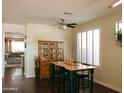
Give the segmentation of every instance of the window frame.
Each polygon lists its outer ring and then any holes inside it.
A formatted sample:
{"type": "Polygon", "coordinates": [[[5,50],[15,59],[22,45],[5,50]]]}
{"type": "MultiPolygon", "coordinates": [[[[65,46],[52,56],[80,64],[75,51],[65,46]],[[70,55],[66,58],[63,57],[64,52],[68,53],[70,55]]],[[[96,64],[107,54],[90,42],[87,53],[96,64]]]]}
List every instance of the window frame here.
{"type": "MultiPolygon", "coordinates": [[[[92,31],[92,64],[91,65],[94,65],[95,67],[97,67],[97,68],[101,68],[102,65],[101,58],[102,55],[101,55],[101,41],[103,41],[101,40],[101,28],[100,27],[95,27],[95,28],[87,29],[88,30],[82,31],[82,32],[79,32],[76,34],[81,33],[81,61],[83,63],[83,61],[82,61],[82,34],[83,32],[86,32],[86,62],[88,64],[87,60],[88,58],[87,58],[87,52],[88,50],[87,49],[88,47],[87,47],[87,43],[89,42],[87,40],[88,38],[87,38],[88,31],[92,31]],[[97,30],[97,29],[99,30],[99,65],[96,65],[94,64],[94,30],[97,30]]],[[[78,58],[78,54],[77,54],[77,58],[78,58]]],[[[77,48],[78,48],[78,45],[77,45],[77,48]]],[[[78,38],[78,37],[77,37],[78,38]]],[[[77,52],[78,53],[78,52],[77,52]]]]}

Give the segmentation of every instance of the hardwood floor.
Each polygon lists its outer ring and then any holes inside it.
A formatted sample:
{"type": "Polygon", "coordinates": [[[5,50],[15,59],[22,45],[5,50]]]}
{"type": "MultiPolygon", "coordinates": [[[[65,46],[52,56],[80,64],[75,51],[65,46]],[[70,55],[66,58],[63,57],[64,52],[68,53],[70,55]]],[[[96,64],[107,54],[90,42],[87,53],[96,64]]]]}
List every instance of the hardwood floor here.
{"type": "MultiPolygon", "coordinates": [[[[49,88],[48,83],[48,79],[42,79],[38,80],[34,78],[25,78],[23,74],[23,72],[21,68],[7,68],[5,72],[5,76],[2,83],[3,83],[3,92],[1,93],[56,93],[58,92],[54,90],[54,91],[49,88]]],[[[112,90],[108,88],[102,86],[98,84],[94,83],[94,93],[119,93],[117,92],[112,90]]],[[[86,90],[85,93],[88,93],[86,90]]],[[[81,90],[80,93],[82,93],[81,90]]]]}

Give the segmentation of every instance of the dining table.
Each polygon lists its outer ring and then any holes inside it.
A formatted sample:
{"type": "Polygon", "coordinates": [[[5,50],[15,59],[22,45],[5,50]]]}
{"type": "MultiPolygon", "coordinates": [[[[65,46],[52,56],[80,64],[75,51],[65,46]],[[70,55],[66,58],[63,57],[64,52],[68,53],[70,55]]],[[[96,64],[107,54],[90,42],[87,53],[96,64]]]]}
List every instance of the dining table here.
{"type": "MultiPolygon", "coordinates": [[[[72,64],[67,64],[66,62],[62,61],[53,61],[55,62],[50,62],[51,65],[52,63],[52,69],[54,72],[54,66],[62,67],[69,71],[70,73],[70,78],[71,76],[72,77],[75,72],[87,70],[89,71],[89,85],[88,83],[89,87],[88,92],[91,93],[93,93],[93,77],[94,69],[97,67],[90,65],[85,65],[81,63],[75,62],[70,63],[72,64]]],[[[71,84],[70,83],[71,87],[71,93],[75,92],[73,90],[73,79],[71,77],[71,84]]]]}

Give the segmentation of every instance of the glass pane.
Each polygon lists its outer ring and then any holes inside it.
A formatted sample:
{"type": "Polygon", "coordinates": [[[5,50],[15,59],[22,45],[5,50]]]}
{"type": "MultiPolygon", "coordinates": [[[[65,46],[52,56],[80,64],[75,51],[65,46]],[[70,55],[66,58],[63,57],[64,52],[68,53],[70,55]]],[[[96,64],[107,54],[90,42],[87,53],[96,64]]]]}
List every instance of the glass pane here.
{"type": "Polygon", "coordinates": [[[63,43],[57,43],[57,48],[63,48],[63,43]]]}
{"type": "Polygon", "coordinates": [[[48,43],[44,42],[42,42],[41,49],[41,53],[40,51],[41,55],[41,60],[44,60],[45,61],[49,59],[48,54],[49,56],[48,51],[48,43]]]}
{"type": "Polygon", "coordinates": [[[56,42],[50,42],[49,48],[50,47],[49,51],[50,55],[50,60],[55,60],[56,58],[56,42]]]}
{"type": "Polygon", "coordinates": [[[60,53],[57,57],[57,60],[62,61],[64,58],[65,57],[61,54],[60,53]]]}
{"type": "Polygon", "coordinates": [[[55,54],[56,56],[56,50],[54,48],[50,48],[50,59],[55,59],[56,58],[55,54]]]}
{"type": "Polygon", "coordinates": [[[121,29],[122,31],[122,22],[119,22],[118,27],[119,25],[119,31],[121,29]]]}
{"type": "Polygon", "coordinates": [[[48,57],[48,49],[46,47],[43,51],[43,56],[46,60],[48,57]]]}
{"type": "Polygon", "coordinates": [[[100,31],[101,30],[98,29],[94,30],[94,65],[95,65],[99,66],[100,64],[100,31]]]}
{"type": "Polygon", "coordinates": [[[121,30],[122,30],[122,21],[118,21],[120,22],[116,22],[116,33],[121,30]]]}
{"type": "Polygon", "coordinates": [[[87,60],[88,64],[92,64],[92,31],[88,31],[87,34],[87,60]]]}
{"type": "Polygon", "coordinates": [[[81,33],[78,33],[77,36],[77,61],[81,62],[81,33]]]}
{"type": "Polygon", "coordinates": [[[85,63],[86,63],[86,32],[82,32],[82,62],[85,63]]]}
{"type": "Polygon", "coordinates": [[[57,42],[57,60],[61,61],[65,58],[64,57],[63,53],[64,43],[60,42],[57,42]]]}

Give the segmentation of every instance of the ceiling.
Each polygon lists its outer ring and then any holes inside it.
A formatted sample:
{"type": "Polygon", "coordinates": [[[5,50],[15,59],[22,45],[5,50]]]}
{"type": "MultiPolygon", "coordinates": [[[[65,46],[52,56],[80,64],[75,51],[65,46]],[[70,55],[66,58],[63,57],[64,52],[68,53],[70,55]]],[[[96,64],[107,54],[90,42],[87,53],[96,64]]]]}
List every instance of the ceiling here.
{"type": "Polygon", "coordinates": [[[121,10],[121,5],[115,8],[107,8],[114,3],[119,0],[3,0],[3,12],[2,10],[3,18],[3,22],[10,23],[24,24],[29,23],[39,23],[49,25],[56,23],[57,20],[58,22],[58,19],[64,17],[66,22],[70,23],[71,22],[75,22],[79,23],[79,24],[93,19],[102,16],[107,15],[107,14],[121,10]],[[69,16],[65,16],[63,13],[65,12],[69,12],[73,13],[73,14],[69,16]]]}

